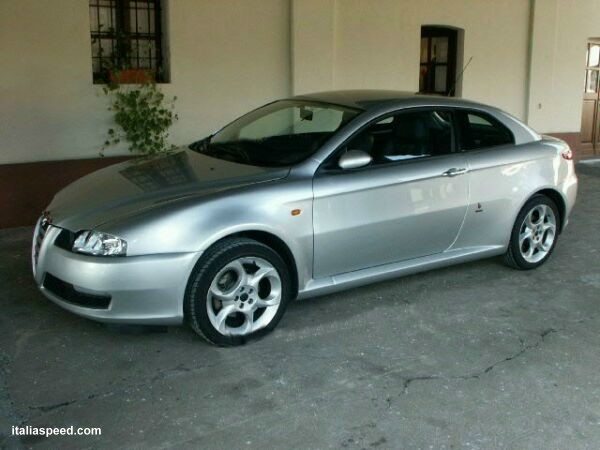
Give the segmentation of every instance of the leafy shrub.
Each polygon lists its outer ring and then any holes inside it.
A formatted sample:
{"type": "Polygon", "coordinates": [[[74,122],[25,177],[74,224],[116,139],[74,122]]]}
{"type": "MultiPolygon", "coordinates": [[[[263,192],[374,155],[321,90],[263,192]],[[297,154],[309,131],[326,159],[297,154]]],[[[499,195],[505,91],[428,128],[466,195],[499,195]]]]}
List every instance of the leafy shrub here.
{"type": "Polygon", "coordinates": [[[117,127],[108,129],[108,135],[100,151],[100,155],[104,156],[105,149],[122,141],[128,141],[130,152],[150,155],[168,151],[176,147],[168,143],[169,129],[179,117],[174,111],[175,96],[170,100],[165,100],[165,96],[153,81],[140,84],[120,84],[114,81],[103,87],[104,92],[110,99],[109,111],[113,112],[114,121],[117,127]]]}

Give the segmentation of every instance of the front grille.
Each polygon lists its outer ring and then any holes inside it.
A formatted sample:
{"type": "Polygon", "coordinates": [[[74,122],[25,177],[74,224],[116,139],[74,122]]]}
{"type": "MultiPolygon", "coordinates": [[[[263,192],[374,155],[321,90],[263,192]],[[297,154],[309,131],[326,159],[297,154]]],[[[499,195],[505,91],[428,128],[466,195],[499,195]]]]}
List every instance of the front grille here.
{"type": "Polygon", "coordinates": [[[66,282],[47,272],[44,278],[43,287],[56,296],[65,301],[72,304],[88,308],[101,309],[108,309],[112,297],[108,295],[99,295],[84,293],[77,291],[72,284],[66,282]]]}
{"type": "Polygon", "coordinates": [[[50,222],[44,217],[42,217],[39,222],[37,229],[37,233],[34,239],[33,252],[33,256],[34,264],[37,265],[40,249],[43,242],[45,236],[47,232],[50,227],[50,222]]]}

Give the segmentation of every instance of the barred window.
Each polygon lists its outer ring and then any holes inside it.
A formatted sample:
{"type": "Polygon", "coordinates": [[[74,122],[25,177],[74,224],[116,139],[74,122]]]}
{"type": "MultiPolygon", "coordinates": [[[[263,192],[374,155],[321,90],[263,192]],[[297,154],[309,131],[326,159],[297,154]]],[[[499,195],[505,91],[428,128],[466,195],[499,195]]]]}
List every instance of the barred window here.
{"type": "MultiPolygon", "coordinates": [[[[164,58],[162,35],[162,13],[160,0],[89,0],[93,75],[94,83],[107,83],[115,73],[142,74],[146,77],[150,76],[157,82],[168,82],[164,58]]],[[[138,82],[136,77],[130,78],[121,76],[120,82],[138,82]]]]}

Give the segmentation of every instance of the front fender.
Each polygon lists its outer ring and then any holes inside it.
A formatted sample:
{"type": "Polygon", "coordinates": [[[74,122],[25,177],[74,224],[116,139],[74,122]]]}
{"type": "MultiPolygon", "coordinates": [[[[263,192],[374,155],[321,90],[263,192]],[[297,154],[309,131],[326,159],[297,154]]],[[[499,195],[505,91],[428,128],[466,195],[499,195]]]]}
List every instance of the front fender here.
{"type": "Polygon", "coordinates": [[[113,222],[102,227],[102,231],[119,236],[128,242],[128,256],[170,253],[203,252],[216,242],[230,235],[242,232],[259,231],[274,235],[286,244],[294,257],[298,271],[298,281],[300,286],[312,276],[313,243],[312,204],[312,185],[310,180],[285,180],[280,182],[260,184],[227,192],[199,200],[192,198],[186,198],[154,208],[139,215],[126,218],[119,222],[113,222]],[[290,214],[293,209],[302,210],[298,216],[290,214]]]}

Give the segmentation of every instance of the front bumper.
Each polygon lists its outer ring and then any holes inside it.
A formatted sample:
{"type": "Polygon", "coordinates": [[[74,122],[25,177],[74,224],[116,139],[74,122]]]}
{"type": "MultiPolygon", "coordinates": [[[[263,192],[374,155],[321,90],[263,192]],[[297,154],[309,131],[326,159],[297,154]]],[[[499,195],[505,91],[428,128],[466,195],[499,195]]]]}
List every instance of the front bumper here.
{"type": "MultiPolygon", "coordinates": [[[[201,253],[162,254],[128,257],[97,257],[78,254],[57,247],[54,242],[62,229],[50,226],[47,230],[37,252],[37,258],[33,257],[33,268],[35,281],[42,293],[53,302],[74,313],[87,318],[107,323],[130,323],[159,325],[180,324],[183,319],[183,303],[187,280],[201,253]],[[64,290],[56,290],[56,283],[44,283],[49,273],[48,280],[59,280],[65,284],[74,295],[63,295],[64,290]],[[97,302],[91,307],[84,302],[73,301],[79,297],[84,298],[110,299],[104,304],[97,302]]],[[[37,226],[34,241],[39,231],[37,226]]]]}

